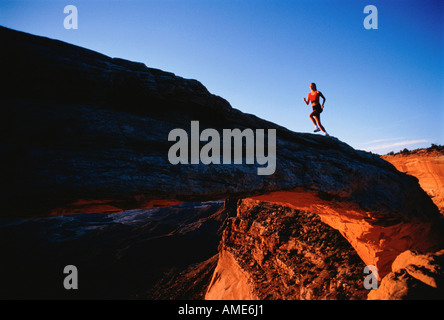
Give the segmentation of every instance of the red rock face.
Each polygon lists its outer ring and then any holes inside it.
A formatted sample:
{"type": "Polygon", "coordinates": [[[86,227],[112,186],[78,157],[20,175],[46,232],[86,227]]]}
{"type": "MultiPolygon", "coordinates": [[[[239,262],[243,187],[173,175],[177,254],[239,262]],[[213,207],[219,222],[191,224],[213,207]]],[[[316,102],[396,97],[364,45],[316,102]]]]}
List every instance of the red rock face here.
{"type": "Polygon", "coordinates": [[[318,214],[322,221],[338,231],[349,241],[366,265],[375,265],[378,269],[381,278],[390,271],[391,263],[403,251],[414,248],[427,251],[439,247],[440,236],[434,229],[434,223],[425,221],[420,222],[415,219],[397,221],[374,212],[368,212],[354,204],[340,202],[332,200],[323,200],[312,193],[288,192],[276,192],[260,196],[252,197],[252,199],[270,202],[281,205],[318,214]]]}
{"type": "Polygon", "coordinates": [[[443,271],[444,265],[444,249],[437,252],[422,253],[408,250],[398,256],[392,264],[392,271],[382,281],[378,289],[371,291],[368,296],[368,300],[402,300],[406,299],[423,300],[432,299],[432,300],[444,298],[444,275],[443,271]]]}
{"type": "Polygon", "coordinates": [[[219,248],[219,260],[212,279],[205,296],[206,299],[283,299],[297,300],[306,299],[366,299],[367,293],[362,284],[362,273],[365,265],[348,242],[335,230],[322,222],[318,215],[251,199],[245,199],[239,202],[237,216],[227,221],[219,248]]]}
{"type": "Polygon", "coordinates": [[[382,156],[383,159],[391,163],[400,171],[416,177],[419,181],[420,186],[423,188],[432,199],[439,209],[442,214],[444,214],[444,151],[425,150],[421,150],[416,152],[407,154],[388,155],[382,156]]]}
{"type": "Polygon", "coordinates": [[[365,221],[360,211],[352,208],[343,208],[311,198],[306,193],[301,196],[290,192],[281,192],[238,201],[237,216],[227,221],[219,248],[219,259],[210,284],[205,295],[207,299],[366,299],[368,293],[369,299],[435,299],[443,296],[444,280],[442,270],[444,266],[444,250],[438,250],[443,247],[433,241],[433,226],[414,222],[397,224],[390,226],[376,225],[365,221]],[[379,289],[370,291],[364,290],[363,273],[365,265],[373,265],[377,266],[379,289]],[[317,214],[291,209],[296,207],[316,211],[317,214]],[[268,200],[274,204],[255,200],[259,198],[268,200]],[[408,248],[421,248],[421,251],[413,251],[408,248]]]}

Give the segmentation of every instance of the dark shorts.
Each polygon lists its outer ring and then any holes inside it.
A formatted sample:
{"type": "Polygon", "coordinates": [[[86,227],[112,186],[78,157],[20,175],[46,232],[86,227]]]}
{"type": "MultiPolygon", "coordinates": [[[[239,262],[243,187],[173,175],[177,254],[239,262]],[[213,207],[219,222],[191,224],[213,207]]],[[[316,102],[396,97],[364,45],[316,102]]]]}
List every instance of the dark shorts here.
{"type": "Polygon", "coordinates": [[[317,104],[313,106],[312,105],[313,109],[312,115],[315,116],[320,116],[320,112],[321,114],[323,110],[321,107],[321,105],[317,104]]]}

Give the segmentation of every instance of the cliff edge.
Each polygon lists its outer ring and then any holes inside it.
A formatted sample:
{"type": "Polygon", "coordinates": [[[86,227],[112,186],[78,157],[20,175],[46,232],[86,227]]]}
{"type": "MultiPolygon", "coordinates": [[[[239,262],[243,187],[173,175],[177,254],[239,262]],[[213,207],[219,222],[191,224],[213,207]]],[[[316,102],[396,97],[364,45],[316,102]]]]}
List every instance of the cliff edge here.
{"type": "Polygon", "coordinates": [[[391,163],[400,171],[416,177],[419,181],[420,186],[423,188],[432,199],[439,209],[442,215],[444,212],[444,148],[435,148],[422,149],[404,153],[399,153],[395,155],[386,155],[382,156],[383,159],[391,163]]]}

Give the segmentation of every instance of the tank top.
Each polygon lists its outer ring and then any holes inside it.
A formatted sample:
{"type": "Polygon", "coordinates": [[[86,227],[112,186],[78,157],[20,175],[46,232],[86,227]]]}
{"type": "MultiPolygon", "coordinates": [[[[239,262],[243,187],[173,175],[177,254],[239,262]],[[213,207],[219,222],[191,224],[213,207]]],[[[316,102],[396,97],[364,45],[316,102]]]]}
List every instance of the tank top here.
{"type": "Polygon", "coordinates": [[[308,100],[312,102],[314,102],[318,104],[319,104],[319,98],[320,96],[319,91],[314,91],[316,92],[310,92],[308,96],[308,100]]]}

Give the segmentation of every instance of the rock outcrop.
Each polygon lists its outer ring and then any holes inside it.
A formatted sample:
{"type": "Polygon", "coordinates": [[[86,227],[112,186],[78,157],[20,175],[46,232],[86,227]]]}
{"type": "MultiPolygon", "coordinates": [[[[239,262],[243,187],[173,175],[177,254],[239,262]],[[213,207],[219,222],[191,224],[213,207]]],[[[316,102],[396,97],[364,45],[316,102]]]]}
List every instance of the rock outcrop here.
{"type": "Polygon", "coordinates": [[[444,249],[434,253],[423,253],[407,250],[398,256],[394,261],[392,265],[392,271],[383,278],[379,288],[370,292],[368,296],[368,300],[406,300],[410,299],[419,300],[429,300],[444,299],[444,249]]]}
{"type": "Polygon", "coordinates": [[[143,64],[110,57],[65,43],[19,32],[0,27],[1,52],[0,63],[8,81],[1,86],[2,117],[0,117],[1,153],[3,164],[0,168],[2,190],[0,215],[4,217],[34,217],[83,212],[115,212],[195,201],[205,201],[229,198],[250,198],[317,214],[324,223],[338,230],[354,248],[365,264],[378,266],[381,277],[390,272],[393,259],[406,250],[435,251],[442,248],[442,218],[435,204],[419,185],[416,178],[400,172],[391,164],[370,153],[356,150],[335,138],[294,132],[231,107],[225,99],[211,94],[199,81],[180,78],[171,73],[147,67],[143,64]],[[257,175],[260,163],[247,164],[243,153],[242,164],[171,164],[167,155],[174,142],[168,140],[169,133],[176,128],[185,129],[190,137],[191,121],[199,121],[200,130],[210,128],[220,132],[224,129],[276,130],[276,169],[273,175],[257,175]]]}
{"type": "Polygon", "coordinates": [[[240,299],[244,300],[255,299],[291,300],[339,299],[366,299],[368,292],[363,286],[362,276],[365,265],[348,242],[341,235],[338,231],[323,223],[316,214],[306,212],[254,200],[248,199],[239,201],[237,216],[227,220],[219,249],[219,260],[206,294],[205,298],[211,300],[240,299]]]}
{"type": "Polygon", "coordinates": [[[386,155],[382,156],[383,159],[391,163],[400,171],[416,177],[419,181],[420,186],[424,189],[438,207],[441,213],[444,214],[444,148],[430,148],[426,149],[416,150],[415,152],[401,153],[394,155],[386,155]]]}

